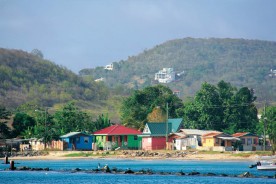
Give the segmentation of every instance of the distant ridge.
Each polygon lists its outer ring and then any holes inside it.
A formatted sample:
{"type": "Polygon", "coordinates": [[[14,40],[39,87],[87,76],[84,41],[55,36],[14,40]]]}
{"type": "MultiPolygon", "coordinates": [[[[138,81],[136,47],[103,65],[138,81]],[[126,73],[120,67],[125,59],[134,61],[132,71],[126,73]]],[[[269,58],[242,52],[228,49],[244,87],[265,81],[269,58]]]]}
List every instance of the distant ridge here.
{"type": "Polygon", "coordinates": [[[4,107],[13,108],[27,102],[32,102],[41,106],[51,106],[60,103],[65,103],[72,100],[81,101],[85,101],[86,103],[98,101],[107,97],[107,92],[102,91],[102,87],[93,81],[89,81],[85,80],[64,67],[59,66],[38,56],[19,50],[4,49],[0,47],[0,104],[6,106],[4,107]]]}
{"type": "Polygon", "coordinates": [[[119,85],[132,89],[137,89],[156,84],[154,80],[154,74],[163,68],[173,68],[177,72],[185,71],[183,75],[175,82],[167,84],[172,90],[179,90],[182,98],[193,96],[200,87],[201,83],[205,81],[214,84],[221,80],[228,82],[237,87],[247,86],[254,89],[258,98],[257,100],[260,104],[265,100],[269,102],[276,102],[276,78],[269,76],[271,69],[276,69],[276,42],[269,41],[238,39],[231,39],[227,38],[223,39],[213,38],[204,39],[198,38],[186,38],[182,39],[171,40],[147,50],[135,56],[131,56],[126,60],[122,60],[118,62],[113,62],[113,70],[105,70],[103,66],[92,69],[84,69],[79,72],[80,76],[91,75],[94,79],[103,78],[107,85],[114,88],[119,85]]]}

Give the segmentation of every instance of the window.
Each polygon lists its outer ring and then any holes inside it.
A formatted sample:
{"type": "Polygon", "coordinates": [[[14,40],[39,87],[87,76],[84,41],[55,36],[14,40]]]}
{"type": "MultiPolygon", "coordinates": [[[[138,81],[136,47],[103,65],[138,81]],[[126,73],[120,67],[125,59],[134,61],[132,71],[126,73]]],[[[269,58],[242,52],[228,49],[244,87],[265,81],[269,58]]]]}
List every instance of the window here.
{"type": "Polygon", "coordinates": [[[108,141],[111,142],[112,142],[112,136],[108,136],[108,141]]]}
{"type": "Polygon", "coordinates": [[[249,138],[247,140],[247,145],[252,145],[252,140],[253,139],[249,138]]]}
{"type": "Polygon", "coordinates": [[[219,142],[219,139],[217,137],[215,140],[216,144],[220,143],[219,142]]]}
{"type": "Polygon", "coordinates": [[[134,140],[138,140],[138,136],[136,135],[134,135],[134,140]]]}
{"type": "Polygon", "coordinates": [[[89,137],[84,137],[84,143],[88,143],[89,141],[89,137]]]}
{"type": "Polygon", "coordinates": [[[78,137],[75,138],[76,143],[80,143],[80,138],[78,137]]]}
{"type": "Polygon", "coordinates": [[[259,144],[257,143],[257,139],[255,137],[253,140],[255,145],[259,144]]]}
{"type": "Polygon", "coordinates": [[[243,138],[241,140],[243,145],[244,143],[245,145],[245,139],[243,138]]]}

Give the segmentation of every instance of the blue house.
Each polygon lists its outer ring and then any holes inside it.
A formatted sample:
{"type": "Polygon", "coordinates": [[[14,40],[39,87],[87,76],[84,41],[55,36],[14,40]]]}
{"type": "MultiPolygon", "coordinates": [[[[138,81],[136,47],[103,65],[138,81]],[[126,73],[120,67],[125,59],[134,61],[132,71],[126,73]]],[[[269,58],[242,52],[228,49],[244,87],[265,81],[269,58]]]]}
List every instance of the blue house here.
{"type": "Polygon", "coordinates": [[[93,137],[92,135],[81,132],[71,132],[65,135],[61,136],[60,135],[61,140],[67,142],[68,145],[67,150],[92,150],[93,137]]]}

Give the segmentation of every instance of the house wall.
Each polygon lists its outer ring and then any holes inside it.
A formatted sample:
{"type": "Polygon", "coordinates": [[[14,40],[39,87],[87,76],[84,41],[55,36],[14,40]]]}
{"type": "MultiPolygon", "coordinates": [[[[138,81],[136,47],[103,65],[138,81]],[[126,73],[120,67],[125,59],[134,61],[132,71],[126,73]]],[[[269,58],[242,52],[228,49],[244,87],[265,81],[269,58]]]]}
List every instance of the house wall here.
{"type": "Polygon", "coordinates": [[[166,138],[164,137],[153,137],[152,142],[152,150],[155,150],[166,149],[166,138]]]}
{"type": "Polygon", "coordinates": [[[135,135],[115,135],[111,136],[111,140],[107,140],[109,136],[105,136],[97,135],[99,136],[95,136],[95,143],[97,144],[97,148],[102,149],[113,149],[119,147],[122,149],[139,149],[141,148],[141,144],[142,138],[137,136],[137,140],[134,139],[135,135]]]}
{"type": "Polygon", "coordinates": [[[145,150],[156,150],[165,149],[166,147],[166,138],[164,137],[143,137],[142,140],[142,149],[145,150]]]}
{"type": "Polygon", "coordinates": [[[93,140],[92,136],[71,136],[73,137],[64,138],[61,140],[67,142],[68,146],[67,149],[70,150],[92,150],[92,144],[93,140]]]}
{"type": "Polygon", "coordinates": [[[141,145],[142,137],[140,137],[133,135],[128,135],[127,141],[128,141],[127,147],[129,148],[127,149],[140,149],[141,147],[141,145]]]}
{"type": "Polygon", "coordinates": [[[142,140],[142,149],[145,150],[152,150],[152,137],[143,137],[142,140]]]}
{"type": "MultiPolygon", "coordinates": [[[[222,139],[216,138],[203,138],[202,146],[210,147],[215,146],[221,146],[223,141],[222,139]]],[[[230,140],[224,140],[224,146],[227,147],[231,147],[232,145],[232,141],[230,140]]]]}
{"type": "Polygon", "coordinates": [[[241,141],[242,141],[242,145],[246,146],[250,146],[254,145],[255,146],[259,144],[258,141],[258,137],[254,136],[242,136],[244,137],[240,137],[241,141]]]}
{"type": "Polygon", "coordinates": [[[215,142],[214,138],[210,138],[206,137],[208,138],[203,138],[202,146],[205,147],[211,147],[215,145],[214,142],[215,142]]]}
{"type": "Polygon", "coordinates": [[[80,136],[82,137],[78,137],[80,138],[80,142],[76,144],[76,149],[79,150],[92,150],[92,140],[93,142],[92,136],[80,136]]]}
{"type": "Polygon", "coordinates": [[[96,136],[95,137],[95,143],[96,143],[98,148],[102,148],[103,149],[105,145],[105,144],[107,141],[107,136],[98,135],[96,136]]]}

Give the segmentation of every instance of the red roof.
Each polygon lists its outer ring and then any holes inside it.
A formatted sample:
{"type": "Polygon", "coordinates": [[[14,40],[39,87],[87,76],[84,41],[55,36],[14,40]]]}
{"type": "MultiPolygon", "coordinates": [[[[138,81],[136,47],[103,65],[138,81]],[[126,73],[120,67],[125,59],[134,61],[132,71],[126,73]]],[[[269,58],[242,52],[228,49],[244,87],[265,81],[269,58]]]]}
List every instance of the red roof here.
{"type": "Polygon", "coordinates": [[[202,135],[202,137],[214,137],[218,135],[222,134],[222,132],[212,132],[202,135]]]}
{"type": "Polygon", "coordinates": [[[110,126],[106,128],[99,130],[93,133],[95,135],[138,135],[143,133],[139,131],[134,129],[130,128],[120,125],[113,125],[111,126],[110,126]]]}
{"type": "Polygon", "coordinates": [[[240,137],[244,136],[248,134],[248,132],[238,132],[240,133],[236,133],[231,136],[235,137],[240,137]]]}

